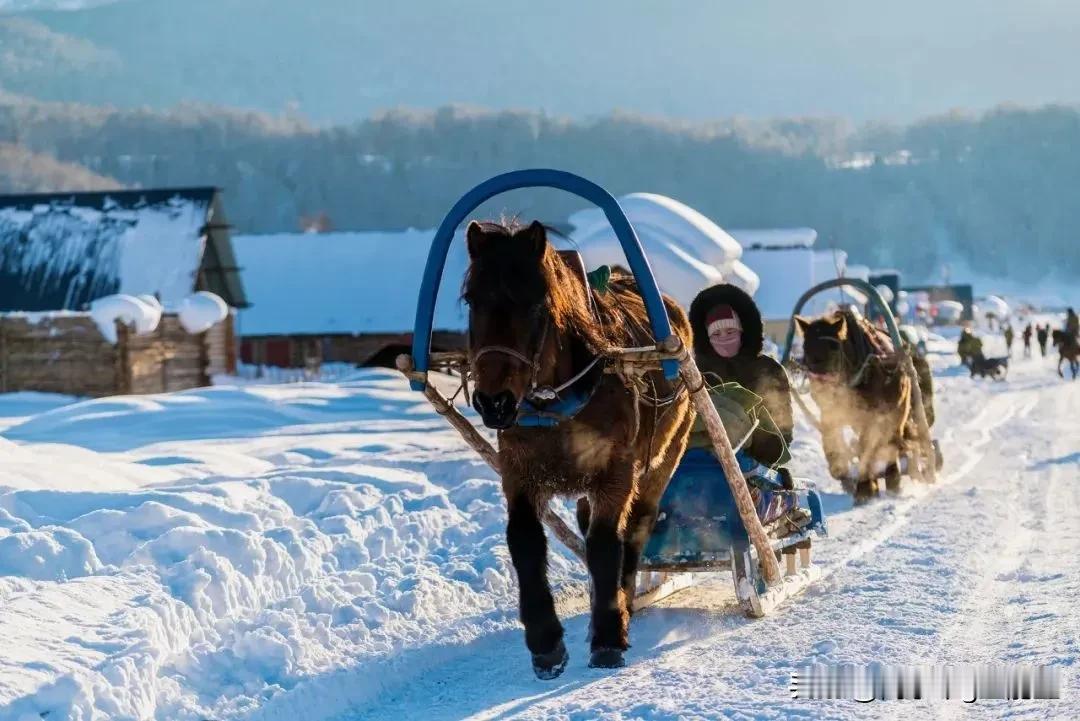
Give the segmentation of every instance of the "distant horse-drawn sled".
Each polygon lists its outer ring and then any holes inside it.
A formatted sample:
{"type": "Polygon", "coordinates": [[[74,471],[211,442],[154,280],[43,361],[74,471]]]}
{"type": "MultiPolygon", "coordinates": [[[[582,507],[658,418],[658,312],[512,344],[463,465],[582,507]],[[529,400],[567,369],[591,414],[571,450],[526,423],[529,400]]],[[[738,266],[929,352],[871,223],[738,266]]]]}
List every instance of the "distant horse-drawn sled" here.
{"type": "MultiPolygon", "coordinates": [[[[614,198],[597,185],[570,173],[543,169],[507,173],[484,182],[462,197],[443,220],[432,243],[418,300],[412,352],[398,357],[397,367],[501,477],[508,510],[507,542],[520,587],[520,615],[536,676],[553,679],[564,670],[568,656],[547,575],[545,527],[587,565],[591,597],[590,666],[621,667],[633,611],[690,583],[696,573],[731,572],[737,599],[746,614],[758,618],[811,583],[817,575],[810,553],[813,536],[825,534],[826,525],[819,494],[776,463],[762,463],[753,439],[772,423],[755,392],[700,370],[687,313],[659,290],[636,233],[614,198]],[[527,187],[552,187],[573,193],[601,207],[621,243],[630,270],[603,269],[588,274],[577,251],[556,251],[541,224],[468,223],[466,234],[469,263],[461,294],[469,309],[467,352],[430,352],[433,313],[448,250],[456,230],[480,204],[500,193],[527,187]],[[498,438],[494,446],[433,383],[435,371],[455,375],[466,400],[498,438]],[[575,532],[551,504],[559,496],[577,500],[575,532]]],[[[811,322],[792,319],[806,335],[804,364],[820,407],[831,469],[861,486],[875,474],[909,473],[932,481],[936,466],[924,401],[930,393],[888,316],[893,345],[870,361],[849,353],[862,332],[847,319],[811,322]],[[834,427],[864,418],[834,417],[827,397],[830,374],[851,372],[859,377],[842,376],[847,391],[858,396],[862,381],[889,384],[879,406],[868,400],[867,412],[888,415],[887,426],[871,429],[852,454],[835,439],[834,427]],[[816,354],[821,343],[833,344],[844,358],[834,367],[835,353],[816,354]]]]}
{"type": "Polygon", "coordinates": [[[821,431],[823,449],[833,478],[839,479],[858,504],[876,496],[882,480],[890,493],[899,491],[902,476],[933,483],[942,463],[941,451],[930,432],[934,422],[932,377],[928,363],[900,332],[890,309],[873,286],[859,279],[837,278],[811,288],[796,302],[781,361],[806,378],[810,395],[820,410],[818,418],[798,395],[794,396],[812,423],[821,431]],[[867,295],[886,328],[880,329],[850,307],[842,307],[819,318],[809,319],[799,315],[808,301],[821,292],[844,286],[853,287],[867,295]],[[796,330],[803,336],[801,360],[792,358],[796,330]],[[845,436],[845,432],[855,434],[852,443],[845,436]]]}

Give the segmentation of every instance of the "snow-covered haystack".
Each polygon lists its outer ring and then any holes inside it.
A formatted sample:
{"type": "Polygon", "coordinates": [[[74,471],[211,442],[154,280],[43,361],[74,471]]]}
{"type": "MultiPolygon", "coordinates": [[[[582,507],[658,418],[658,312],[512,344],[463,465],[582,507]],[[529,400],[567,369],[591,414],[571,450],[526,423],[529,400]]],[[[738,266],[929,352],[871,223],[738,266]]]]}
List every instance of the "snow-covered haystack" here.
{"type": "Polygon", "coordinates": [[[104,296],[90,303],[90,315],[106,340],[114,345],[117,341],[116,322],[119,321],[133,328],[138,335],[145,335],[155,331],[160,321],[162,313],[161,305],[151,296],[152,303],[141,297],[123,294],[104,296]]]}
{"type": "Polygon", "coordinates": [[[207,291],[199,291],[183,299],[178,306],[177,311],[181,325],[190,333],[195,334],[203,332],[225,319],[229,312],[228,306],[222,298],[215,294],[207,291]]]}
{"type": "MultiPolygon", "coordinates": [[[[727,281],[734,283],[752,293],[756,291],[759,280],[749,268],[736,266],[742,253],[741,245],[715,223],[697,211],[674,199],[651,193],[634,193],[620,198],[619,202],[638,235],[661,290],[675,298],[683,307],[688,307],[698,292],[708,286],[727,281]]],[[[590,269],[604,264],[628,266],[621,246],[602,211],[595,207],[574,213],[569,219],[574,228],[572,237],[590,269]]]]}

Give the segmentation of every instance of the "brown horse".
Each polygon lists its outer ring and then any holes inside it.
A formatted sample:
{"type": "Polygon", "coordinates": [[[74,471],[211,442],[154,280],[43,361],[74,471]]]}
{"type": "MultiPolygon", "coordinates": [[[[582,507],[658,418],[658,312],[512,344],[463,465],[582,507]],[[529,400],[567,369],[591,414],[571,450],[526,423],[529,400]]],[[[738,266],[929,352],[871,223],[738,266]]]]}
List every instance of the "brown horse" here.
{"type": "MultiPolygon", "coordinates": [[[[831,475],[846,483],[858,503],[877,495],[879,477],[884,476],[889,492],[898,492],[901,474],[900,459],[916,432],[911,414],[911,381],[896,361],[888,356],[892,351],[892,342],[885,333],[849,311],[841,311],[813,320],[797,317],[796,321],[803,336],[804,364],[810,378],[811,394],[820,409],[822,440],[831,475]],[[858,461],[856,478],[849,477],[852,452],[842,434],[846,426],[857,434],[854,453],[858,461]]],[[[929,424],[933,424],[932,382],[926,361],[916,356],[914,360],[929,424]]]]}
{"type": "Polygon", "coordinates": [[[1072,378],[1075,380],[1080,372],[1080,342],[1074,337],[1070,337],[1066,332],[1056,329],[1052,331],[1052,340],[1054,347],[1058,348],[1059,354],[1059,360],[1057,368],[1058,375],[1063,378],[1062,365],[1068,359],[1072,378]]]}
{"type": "MultiPolygon", "coordinates": [[[[628,626],[640,555],[655,523],[659,501],[685,448],[694,413],[687,394],[656,371],[643,378],[644,389],[633,393],[616,374],[598,372],[582,394],[588,402],[549,427],[521,425],[522,412],[557,402],[555,390],[601,366],[604,355],[617,348],[653,345],[645,307],[632,277],[616,271],[602,294],[589,288],[578,257],[569,259],[550,246],[544,226],[471,222],[466,233],[470,262],[461,295],[469,307],[469,352],[475,383],[473,402],[485,425],[498,430],[498,457],[508,512],[507,541],[520,589],[520,615],[536,676],[551,679],[562,673],[568,658],[547,577],[546,540],[540,515],[553,495],[579,497],[578,520],[585,538],[586,558],[592,588],[591,667],[619,667],[628,644],[628,626]]],[[[686,347],[692,347],[690,325],[677,303],[664,298],[672,326],[686,347]]]]}

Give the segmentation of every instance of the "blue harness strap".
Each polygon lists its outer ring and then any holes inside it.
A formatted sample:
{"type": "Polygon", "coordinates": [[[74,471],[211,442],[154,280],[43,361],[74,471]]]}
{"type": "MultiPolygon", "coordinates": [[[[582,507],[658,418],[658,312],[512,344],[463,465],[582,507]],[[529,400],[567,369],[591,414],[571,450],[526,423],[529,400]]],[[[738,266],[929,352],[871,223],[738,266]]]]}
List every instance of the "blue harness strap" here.
{"type": "Polygon", "coordinates": [[[589,371],[571,385],[559,392],[556,399],[546,402],[524,399],[519,408],[516,425],[526,427],[553,427],[576,416],[590,401],[598,388],[603,376],[603,363],[596,363],[589,371]]]}

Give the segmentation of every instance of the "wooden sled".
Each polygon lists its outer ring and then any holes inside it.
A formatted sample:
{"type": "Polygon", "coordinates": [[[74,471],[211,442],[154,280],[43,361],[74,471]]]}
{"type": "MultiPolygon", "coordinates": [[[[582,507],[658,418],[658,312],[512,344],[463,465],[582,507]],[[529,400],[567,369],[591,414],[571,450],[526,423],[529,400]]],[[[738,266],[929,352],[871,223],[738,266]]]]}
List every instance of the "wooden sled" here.
{"type": "MultiPolygon", "coordinates": [[[[778,556],[787,556],[789,545],[779,545],[759,519],[752,494],[730,441],[690,351],[672,331],[662,298],[636,233],[615,198],[599,186],[579,176],[551,169],[531,169],[502,174],[480,184],[460,199],[443,220],[432,242],[417,303],[412,352],[398,357],[397,366],[416,391],[422,392],[434,407],[498,473],[498,455],[492,445],[428,379],[429,371],[449,371],[467,383],[472,367],[465,353],[431,353],[430,346],[435,304],[448,250],[456,230],[480,204],[503,192],[530,187],[550,187],[576,194],[600,207],[617,236],[642,295],[648,314],[655,344],[642,347],[620,349],[602,358],[606,370],[627,379],[652,371],[661,370],[669,380],[682,379],[708,431],[720,472],[714,480],[717,486],[726,486],[727,515],[741,530],[732,536],[734,551],[723,560],[719,555],[699,567],[713,571],[723,567],[732,571],[748,612],[760,617],[791,592],[797,574],[782,574],[778,556]]],[[[697,566],[682,564],[649,566],[640,603],[646,603],[693,581],[687,577],[697,566]]],[[[542,520],[557,538],[584,561],[584,540],[549,508],[542,520]]],[[[805,561],[809,565],[809,546],[803,555],[805,561]]]]}

